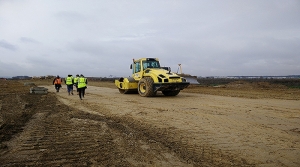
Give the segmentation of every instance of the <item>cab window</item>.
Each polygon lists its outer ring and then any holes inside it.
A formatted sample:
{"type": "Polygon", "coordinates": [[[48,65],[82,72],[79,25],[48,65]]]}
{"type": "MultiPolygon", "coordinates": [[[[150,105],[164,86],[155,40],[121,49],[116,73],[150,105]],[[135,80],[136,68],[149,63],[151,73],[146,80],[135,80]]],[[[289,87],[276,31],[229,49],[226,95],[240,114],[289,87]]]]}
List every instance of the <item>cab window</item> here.
{"type": "Polygon", "coordinates": [[[143,66],[144,71],[146,68],[160,68],[159,62],[157,61],[144,61],[142,62],[143,66]]]}
{"type": "Polygon", "coordinates": [[[136,63],[135,64],[135,70],[134,68],[135,72],[140,72],[140,63],[138,62],[136,63]]]}

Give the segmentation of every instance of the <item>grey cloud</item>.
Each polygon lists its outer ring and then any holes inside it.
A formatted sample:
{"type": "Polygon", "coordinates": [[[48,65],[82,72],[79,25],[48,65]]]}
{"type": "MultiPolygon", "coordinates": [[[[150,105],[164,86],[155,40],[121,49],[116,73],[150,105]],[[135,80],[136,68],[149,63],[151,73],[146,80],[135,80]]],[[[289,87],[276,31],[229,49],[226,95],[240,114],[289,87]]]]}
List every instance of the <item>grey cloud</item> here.
{"type": "Polygon", "coordinates": [[[21,37],[20,40],[21,42],[26,43],[32,43],[37,44],[40,43],[36,40],[31,38],[25,37],[21,37]]]}
{"type": "Polygon", "coordinates": [[[91,42],[83,40],[76,40],[78,41],[71,42],[66,45],[72,50],[76,52],[79,52],[84,53],[90,56],[95,55],[101,55],[103,52],[103,46],[101,46],[101,45],[94,42],[91,42]]]}
{"type": "Polygon", "coordinates": [[[14,45],[9,43],[4,40],[1,40],[0,43],[0,47],[4,48],[5,49],[11,50],[12,51],[16,51],[17,49],[18,48],[14,45]]]}
{"type": "Polygon", "coordinates": [[[42,55],[36,56],[28,56],[26,59],[27,62],[33,65],[39,66],[43,66],[56,68],[57,67],[57,63],[53,62],[53,60],[50,55],[46,54],[42,55]]]}
{"type": "Polygon", "coordinates": [[[87,20],[87,19],[84,15],[74,11],[61,11],[59,12],[54,15],[57,19],[70,23],[76,23],[87,20]]]}
{"type": "Polygon", "coordinates": [[[0,11],[4,13],[0,18],[7,23],[0,26],[0,46],[2,50],[2,55],[19,58],[3,61],[10,62],[21,60],[26,62],[17,62],[28,67],[29,71],[66,75],[70,73],[83,73],[87,75],[103,76],[112,75],[130,75],[129,65],[133,58],[148,57],[159,57],[163,66],[170,66],[175,72],[178,68],[178,63],[182,64],[183,72],[195,75],[209,76],[214,75],[277,75],[295,73],[299,73],[300,51],[300,9],[300,2],[296,0],[285,1],[279,0],[268,0],[262,1],[258,0],[246,1],[224,0],[202,1],[194,0],[162,1],[158,0],[144,1],[134,0],[130,1],[88,1],[84,2],[68,0],[63,1],[55,0],[53,1],[31,1],[35,3],[22,3],[15,1],[0,11]],[[32,10],[36,3],[40,6],[39,10],[32,10]],[[17,6],[23,7],[21,11],[17,11],[17,6]],[[14,15],[9,15],[10,11],[16,11],[14,15]],[[16,27],[21,21],[23,26],[16,27]],[[35,44],[43,44],[37,48],[35,44]]]}
{"type": "Polygon", "coordinates": [[[15,63],[8,63],[2,62],[0,59],[0,77],[10,77],[20,75],[30,75],[30,70],[27,69],[22,66],[19,65],[15,63]]]}

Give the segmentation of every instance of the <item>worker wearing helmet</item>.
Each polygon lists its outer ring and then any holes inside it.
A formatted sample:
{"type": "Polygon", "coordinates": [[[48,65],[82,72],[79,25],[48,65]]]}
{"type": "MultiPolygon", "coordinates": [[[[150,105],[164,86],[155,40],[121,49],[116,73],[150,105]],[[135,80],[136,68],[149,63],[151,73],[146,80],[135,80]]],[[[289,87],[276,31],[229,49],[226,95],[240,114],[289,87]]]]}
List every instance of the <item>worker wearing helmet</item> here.
{"type": "Polygon", "coordinates": [[[59,76],[58,74],[57,76],[53,81],[53,85],[55,85],[56,92],[59,92],[59,90],[61,87],[62,80],[59,76]]]}
{"type": "Polygon", "coordinates": [[[79,97],[82,101],[82,98],[84,98],[85,92],[86,87],[87,89],[87,78],[86,78],[81,74],[78,80],[78,87],[79,97]]]}
{"type": "Polygon", "coordinates": [[[78,73],[74,79],[74,85],[76,88],[77,94],[78,96],[78,85],[79,75],[78,73]]]}
{"type": "Polygon", "coordinates": [[[70,73],[66,79],[65,77],[65,83],[67,86],[67,90],[69,95],[72,94],[73,96],[73,90],[74,80],[72,75],[70,73]]]}

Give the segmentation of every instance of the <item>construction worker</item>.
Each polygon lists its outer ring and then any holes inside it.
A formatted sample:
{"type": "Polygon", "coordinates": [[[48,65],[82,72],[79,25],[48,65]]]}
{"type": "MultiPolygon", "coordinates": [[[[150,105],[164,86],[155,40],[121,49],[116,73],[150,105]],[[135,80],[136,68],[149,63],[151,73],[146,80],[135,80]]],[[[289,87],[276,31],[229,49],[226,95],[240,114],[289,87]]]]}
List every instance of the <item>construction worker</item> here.
{"type": "Polygon", "coordinates": [[[55,85],[56,92],[59,92],[59,90],[61,87],[62,80],[59,76],[58,74],[57,76],[53,81],[53,85],[55,85]]]}
{"type": "Polygon", "coordinates": [[[79,97],[81,101],[82,99],[83,97],[84,99],[85,91],[86,87],[87,89],[87,78],[86,78],[81,74],[78,80],[78,87],[79,97]]]}
{"type": "Polygon", "coordinates": [[[70,73],[66,79],[65,77],[65,83],[67,86],[67,90],[69,95],[72,94],[73,96],[73,90],[74,80],[72,75],[70,73]]]}
{"type": "Polygon", "coordinates": [[[79,75],[78,73],[74,79],[74,85],[76,88],[77,96],[78,94],[78,85],[79,75]]]}

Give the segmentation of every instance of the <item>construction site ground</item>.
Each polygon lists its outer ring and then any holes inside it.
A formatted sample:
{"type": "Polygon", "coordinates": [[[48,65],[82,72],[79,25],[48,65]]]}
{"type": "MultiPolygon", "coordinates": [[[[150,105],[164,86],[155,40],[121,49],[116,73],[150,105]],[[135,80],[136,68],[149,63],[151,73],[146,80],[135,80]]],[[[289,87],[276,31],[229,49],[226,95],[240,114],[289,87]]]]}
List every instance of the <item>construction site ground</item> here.
{"type": "Polygon", "coordinates": [[[84,99],[80,100],[75,90],[74,95],[68,95],[64,84],[60,92],[56,92],[51,80],[34,80],[26,81],[2,80],[0,84],[0,166],[158,166],[261,166],[268,167],[281,166],[296,167],[300,166],[300,89],[290,89],[284,86],[265,83],[236,82],[212,87],[193,85],[182,91],[176,97],[166,97],[159,93],[154,97],[148,98],[142,97],[137,94],[120,94],[112,82],[89,82],[84,99]],[[29,93],[29,88],[39,86],[48,88],[49,93],[45,95],[29,93]]]}

